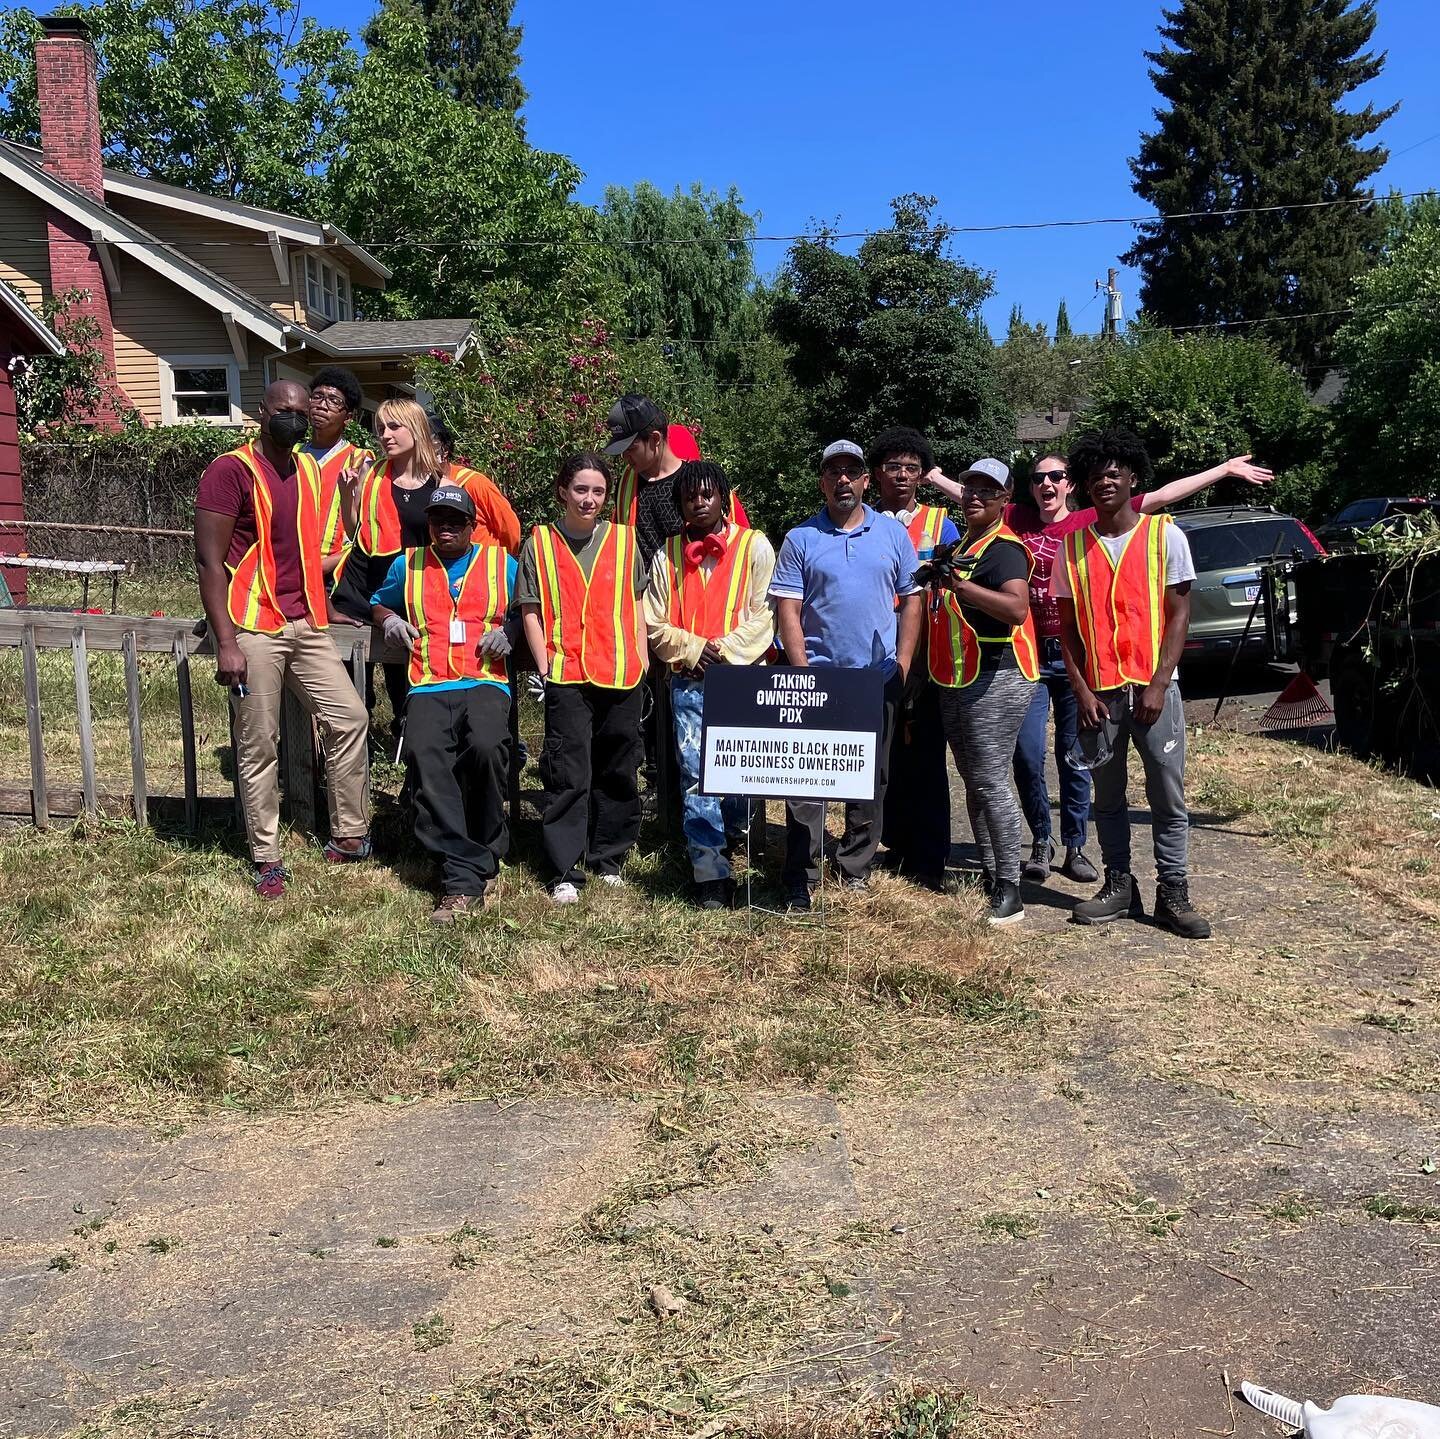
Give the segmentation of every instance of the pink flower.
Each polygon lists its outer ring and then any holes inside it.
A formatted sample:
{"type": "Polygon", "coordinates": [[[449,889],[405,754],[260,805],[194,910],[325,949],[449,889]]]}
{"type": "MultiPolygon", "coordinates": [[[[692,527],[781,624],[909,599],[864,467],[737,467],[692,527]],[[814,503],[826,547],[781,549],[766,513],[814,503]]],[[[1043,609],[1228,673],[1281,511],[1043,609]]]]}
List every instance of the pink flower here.
{"type": "Polygon", "coordinates": [[[453,363],[454,357],[450,352],[436,348],[432,348],[427,352],[430,358],[440,363],[448,365],[453,363]]]}

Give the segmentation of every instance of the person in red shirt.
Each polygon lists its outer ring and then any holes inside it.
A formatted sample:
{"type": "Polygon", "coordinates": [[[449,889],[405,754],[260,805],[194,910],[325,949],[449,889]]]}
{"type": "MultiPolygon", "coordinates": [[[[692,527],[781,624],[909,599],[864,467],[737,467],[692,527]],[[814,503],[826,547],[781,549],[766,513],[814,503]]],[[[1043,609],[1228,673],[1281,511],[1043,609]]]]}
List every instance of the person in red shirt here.
{"type": "Polygon", "coordinates": [[[366,710],[326,629],[330,623],[355,623],[335,611],[327,595],[323,569],[321,492],[312,467],[301,467],[295,450],[309,425],[309,393],[303,384],[283,379],[268,386],[259,409],[260,435],[210,463],[202,476],[196,500],[195,541],[199,588],[216,657],[216,680],[230,689],[237,775],[258,893],[267,900],[282,897],[287,877],[280,848],[277,749],[284,690],[295,690],[319,724],[328,782],[331,836],[324,855],[333,862],[362,860],[370,856],[366,710]]]}
{"type": "MultiPolygon", "coordinates": [[[[1040,653],[1041,677],[1019,735],[1015,756],[1015,778],[1032,840],[1031,857],[1021,873],[1024,880],[1041,883],[1048,879],[1056,847],[1053,840],[1051,805],[1045,773],[1047,719],[1052,706],[1055,718],[1054,752],[1060,781],[1061,839],[1065,854],[1060,873],[1077,882],[1093,883],[1099,875],[1085,853],[1091,802],[1091,775],[1064,762],[1076,739],[1078,725],[1076,705],[1060,652],[1059,608],[1050,593],[1051,572],[1065,535],[1092,525],[1098,516],[1094,507],[1070,509],[1073,489],[1065,456],[1045,454],[1030,467],[1028,500],[1018,499],[1005,507],[1004,520],[1028,548],[1034,565],[1030,580],[1031,609],[1040,653]]],[[[1137,512],[1149,514],[1178,504],[1221,480],[1232,479],[1260,487],[1273,481],[1273,471],[1253,463],[1248,454],[1133,496],[1129,502],[1137,512]]],[[[961,487],[935,467],[926,474],[926,481],[947,497],[958,499],[961,487]]]]}

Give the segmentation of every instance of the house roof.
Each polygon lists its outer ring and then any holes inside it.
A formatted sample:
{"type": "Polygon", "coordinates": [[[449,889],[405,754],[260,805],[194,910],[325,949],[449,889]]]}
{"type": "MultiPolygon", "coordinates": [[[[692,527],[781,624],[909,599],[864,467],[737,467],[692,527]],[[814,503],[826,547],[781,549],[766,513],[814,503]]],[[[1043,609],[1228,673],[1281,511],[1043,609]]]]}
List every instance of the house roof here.
{"type": "MultiPolygon", "coordinates": [[[[101,173],[106,194],[205,216],[268,234],[273,233],[295,243],[318,246],[334,245],[344,249],[363,268],[382,284],[394,273],[337,226],[202,193],[107,167],[101,173]]],[[[5,141],[7,148],[20,153],[34,165],[43,168],[40,149],[5,141]]]]}
{"type": "Polygon", "coordinates": [[[97,244],[114,244],[126,254],[211,305],[230,323],[242,326],[281,351],[290,347],[286,337],[305,333],[254,298],[129,219],[97,201],[95,197],[50,173],[34,157],[40,152],[0,140],[0,176],[37,194],[46,202],[88,229],[97,244]]]}
{"type": "Polygon", "coordinates": [[[66,346],[42,319],[34,313],[19,294],[5,282],[0,281],[0,309],[11,314],[34,341],[34,353],[45,351],[57,357],[63,356],[66,352],[66,346]]]}
{"type": "Polygon", "coordinates": [[[390,321],[341,321],[330,324],[319,332],[302,332],[306,346],[331,355],[358,358],[370,355],[419,354],[436,348],[459,355],[465,348],[474,330],[473,320],[456,318],[390,321]]]}
{"type": "Polygon", "coordinates": [[[1060,438],[1069,428],[1072,418],[1072,411],[1052,409],[1051,410],[1022,412],[1016,416],[1016,439],[1019,444],[1041,443],[1060,438]]]}

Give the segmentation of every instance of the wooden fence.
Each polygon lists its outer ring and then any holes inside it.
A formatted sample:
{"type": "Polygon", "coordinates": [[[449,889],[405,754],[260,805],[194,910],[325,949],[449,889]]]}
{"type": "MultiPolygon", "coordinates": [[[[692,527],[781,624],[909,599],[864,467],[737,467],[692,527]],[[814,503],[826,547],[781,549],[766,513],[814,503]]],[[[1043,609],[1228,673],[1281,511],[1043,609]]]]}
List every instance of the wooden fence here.
{"type": "MultiPolygon", "coordinates": [[[[22,658],[30,779],[29,790],[0,789],[0,814],[30,814],[38,828],[47,828],[53,815],[96,817],[101,813],[88,656],[93,652],[118,652],[123,656],[130,753],[130,793],[105,799],[105,812],[129,814],[146,825],[153,796],[149,786],[141,720],[141,654],[164,654],[172,658],[176,677],[183,774],[183,796],[165,797],[182,799],[185,828],[192,833],[198,830],[201,806],[191,668],[192,656],[213,654],[208,637],[196,637],[194,619],[75,614],[34,610],[0,610],[0,649],[19,649],[22,658]],[[51,786],[48,779],[42,716],[39,656],[42,651],[68,651],[72,659],[81,777],[80,791],[51,786]]],[[[319,769],[312,719],[297,698],[287,691],[281,713],[281,776],[291,820],[304,829],[315,828],[319,769]]],[[[329,632],[363,694],[366,664],[373,650],[379,658],[384,644],[369,628],[334,626],[329,632]]]]}

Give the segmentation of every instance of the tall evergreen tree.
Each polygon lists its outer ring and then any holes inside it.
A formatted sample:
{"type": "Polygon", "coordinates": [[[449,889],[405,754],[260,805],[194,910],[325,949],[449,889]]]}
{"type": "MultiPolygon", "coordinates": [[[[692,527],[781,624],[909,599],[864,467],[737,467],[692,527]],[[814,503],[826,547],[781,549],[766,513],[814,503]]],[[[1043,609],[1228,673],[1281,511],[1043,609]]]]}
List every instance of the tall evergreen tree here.
{"type": "Polygon", "coordinates": [[[523,135],[523,124],[518,114],[528,95],[517,74],[524,27],[510,23],[515,0],[382,0],[381,12],[368,25],[362,35],[368,49],[385,44],[379,17],[389,10],[422,20],[426,31],[426,64],[438,87],[452,97],[483,110],[492,110],[510,114],[523,135]]]}
{"type": "Polygon", "coordinates": [[[1069,339],[1073,334],[1066,301],[1062,297],[1058,306],[1054,330],[1055,339],[1059,341],[1069,339]]]}
{"type": "Polygon", "coordinates": [[[1383,146],[1360,146],[1395,110],[1341,109],[1345,96],[1380,73],[1385,56],[1365,51],[1375,26],[1375,0],[1182,0],[1161,25],[1162,49],[1147,54],[1164,108],[1155,111],[1159,128],[1144,135],[1132,167],[1135,192],[1163,215],[1272,206],[1287,208],[1198,220],[1162,219],[1145,224],[1124,260],[1142,270],[1141,303],[1148,318],[1170,326],[1235,324],[1270,316],[1286,317],[1265,325],[1241,325],[1238,332],[1268,338],[1281,354],[1303,366],[1323,363],[1342,316],[1317,313],[1345,308],[1354,279],[1379,239],[1379,220],[1361,203],[1294,209],[1318,201],[1362,199],[1370,194],[1365,183],[1389,158],[1383,146]]]}

